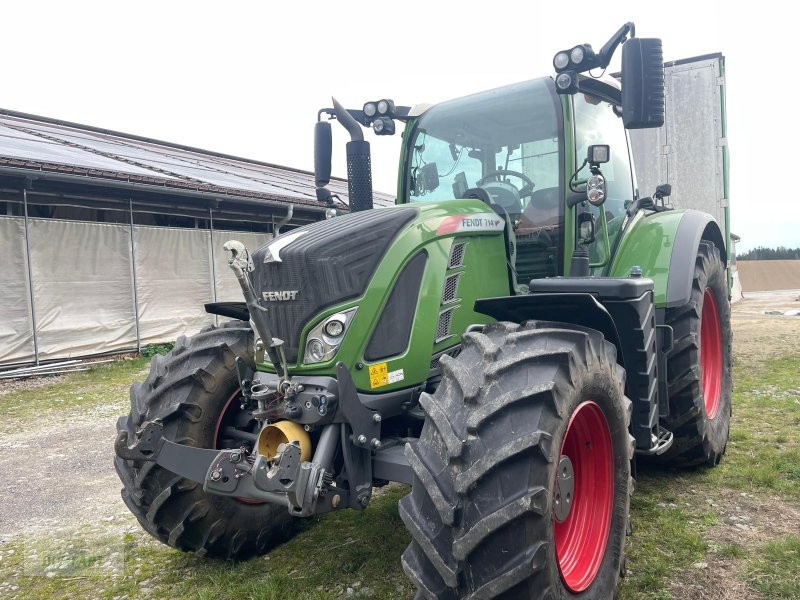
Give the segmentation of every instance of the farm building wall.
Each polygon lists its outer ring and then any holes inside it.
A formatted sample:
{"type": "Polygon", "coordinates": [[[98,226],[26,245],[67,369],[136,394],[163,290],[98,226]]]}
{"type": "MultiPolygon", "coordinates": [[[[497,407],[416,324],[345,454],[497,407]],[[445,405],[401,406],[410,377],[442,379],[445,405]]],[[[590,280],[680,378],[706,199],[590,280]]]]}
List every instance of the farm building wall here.
{"type": "Polygon", "coordinates": [[[216,301],[241,301],[241,291],[227,264],[221,244],[230,239],[237,239],[253,250],[270,239],[271,234],[145,226],[129,225],[32,218],[28,219],[27,237],[24,217],[0,217],[0,254],[3,258],[3,288],[0,306],[0,366],[35,361],[34,319],[39,360],[59,359],[135,349],[141,345],[175,340],[178,336],[192,334],[216,319],[203,311],[203,303],[216,301]],[[30,275],[28,271],[28,247],[30,251],[30,275]]]}

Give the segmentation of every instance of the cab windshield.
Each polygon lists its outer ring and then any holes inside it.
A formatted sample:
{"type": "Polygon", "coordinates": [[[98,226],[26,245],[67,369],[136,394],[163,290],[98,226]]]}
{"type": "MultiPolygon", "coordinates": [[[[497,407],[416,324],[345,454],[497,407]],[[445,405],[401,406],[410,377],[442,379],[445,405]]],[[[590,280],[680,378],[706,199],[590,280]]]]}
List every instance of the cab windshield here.
{"type": "Polygon", "coordinates": [[[405,202],[436,201],[472,197],[488,199],[496,211],[507,214],[512,224],[519,250],[515,261],[518,281],[526,283],[530,278],[557,275],[563,226],[563,207],[559,185],[561,181],[561,107],[551,79],[543,78],[484,92],[436,105],[422,115],[410,131],[404,190],[405,202]]]}

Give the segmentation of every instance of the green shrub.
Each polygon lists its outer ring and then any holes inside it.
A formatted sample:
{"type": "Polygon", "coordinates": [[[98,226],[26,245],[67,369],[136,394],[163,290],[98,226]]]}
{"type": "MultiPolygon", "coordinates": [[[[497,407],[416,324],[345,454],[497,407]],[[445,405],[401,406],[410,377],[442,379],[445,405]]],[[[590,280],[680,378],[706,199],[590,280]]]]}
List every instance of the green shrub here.
{"type": "Polygon", "coordinates": [[[141,349],[140,355],[145,358],[150,358],[156,354],[160,354],[162,355],[168,353],[175,346],[175,342],[167,342],[169,343],[155,344],[151,344],[146,346],[141,349]]]}

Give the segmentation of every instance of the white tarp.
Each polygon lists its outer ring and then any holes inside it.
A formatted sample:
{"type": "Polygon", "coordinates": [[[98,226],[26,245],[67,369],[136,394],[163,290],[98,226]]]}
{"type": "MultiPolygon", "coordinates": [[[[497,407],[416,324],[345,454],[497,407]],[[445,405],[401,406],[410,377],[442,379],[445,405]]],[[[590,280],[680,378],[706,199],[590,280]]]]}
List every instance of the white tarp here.
{"type": "MultiPolygon", "coordinates": [[[[40,360],[57,359],[136,348],[136,331],[130,227],[126,225],[35,218],[28,220],[40,360]]],[[[271,239],[270,234],[224,231],[213,231],[213,270],[212,265],[212,235],[208,230],[136,226],[133,231],[136,281],[141,345],[171,341],[182,335],[191,335],[216,319],[205,313],[203,304],[214,301],[243,301],[240,288],[228,265],[223,243],[236,238],[253,251],[271,239]]],[[[0,366],[35,361],[25,239],[24,218],[0,217],[0,332],[0,366]]]]}
{"type": "Polygon", "coordinates": [[[0,284],[0,364],[26,361],[31,359],[34,353],[33,333],[30,309],[30,301],[24,232],[24,218],[2,217],[0,221],[0,276],[3,280],[0,284]]]}
{"type": "Polygon", "coordinates": [[[135,347],[135,326],[130,269],[130,236],[128,227],[116,224],[88,223],[47,219],[29,219],[31,265],[40,359],[48,359],[107,352],[135,347]]]}
{"type": "Polygon", "coordinates": [[[213,301],[210,240],[209,231],[204,230],[134,226],[134,239],[137,293],[142,344],[174,340],[180,335],[197,333],[204,325],[214,323],[213,316],[204,313],[203,304],[213,301]]]}

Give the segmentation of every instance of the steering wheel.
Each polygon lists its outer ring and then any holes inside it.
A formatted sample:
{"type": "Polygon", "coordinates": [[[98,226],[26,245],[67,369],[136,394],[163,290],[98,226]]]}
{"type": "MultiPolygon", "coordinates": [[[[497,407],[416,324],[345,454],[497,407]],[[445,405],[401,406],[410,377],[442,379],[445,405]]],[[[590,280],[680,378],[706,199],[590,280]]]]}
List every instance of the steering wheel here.
{"type": "Polygon", "coordinates": [[[476,186],[479,187],[488,182],[490,178],[494,177],[498,179],[502,176],[514,176],[522,180],[525,184],[519,191],[519,195],[520,199],[532,195],[535,184],[529,177],[518,171],[506,170],[495,170],[488,173],[476,182],[476,186]]]}

